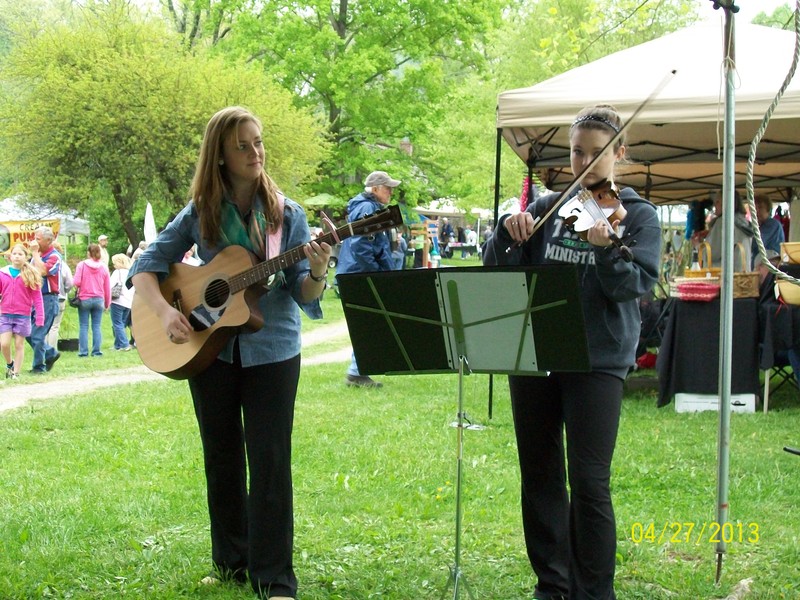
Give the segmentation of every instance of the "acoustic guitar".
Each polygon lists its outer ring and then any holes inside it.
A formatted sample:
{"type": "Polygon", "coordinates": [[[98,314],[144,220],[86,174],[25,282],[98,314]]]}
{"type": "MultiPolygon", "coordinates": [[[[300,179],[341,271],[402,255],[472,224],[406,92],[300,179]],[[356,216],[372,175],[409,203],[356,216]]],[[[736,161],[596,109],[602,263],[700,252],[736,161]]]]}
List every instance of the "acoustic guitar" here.
{"type": "MultiPolygon", "coordinates": [[[[263,326],[263,317],[258,307],[258,298],[268,291],[264,284],[279,271],[306,258],[301,245],[271,259],[261,262],[249,251],[240,246],[227,246],[206,265],[194,266],[178,263],[171,265],[168,277],[160,283],[160,291],[165,300],[186,316],[193,328],[187,343],[179,344],[171,343],[165,334],[160,320],[138,293],[134,294],[132,309],[132,327],[137,349],[144,364],[152,370],[173,379],[184,379],[200,373],[212,363],[231,337],[237,334],[255,331],[263,326]]],[[[352,236],[374,234],[402,224],[402,216],[397,206],[392,206],[341,227],[335,231],[320,235],[316,241],[333,245],[336,239],[343,240],[352,236]]]]}

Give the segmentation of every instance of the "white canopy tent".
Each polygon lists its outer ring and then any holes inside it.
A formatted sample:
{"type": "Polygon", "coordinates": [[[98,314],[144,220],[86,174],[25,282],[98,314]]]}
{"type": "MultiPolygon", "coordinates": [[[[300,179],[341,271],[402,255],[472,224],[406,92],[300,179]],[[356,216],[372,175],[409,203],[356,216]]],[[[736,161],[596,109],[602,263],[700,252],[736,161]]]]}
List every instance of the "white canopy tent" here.
{"type": "MultiPolygon", "coordinates": [[[[581,109],[599,102],[611,104],[627,119],[671,70],[678,72],[631,126],[627,137],[628,155],[632,163],[619,170],[618,183],[632,187],[656,203],[673,203],[707,198],[710,190],[722,186],[722,157],[724,121],[723,25],[718,22],[704,22],[634,47],[609,55],[528,88],[505,91],[498,95],[497,128],[505,140],[550,189],[558,190],[570,182],[568,134],[571,122],[581,109]]],[[[794,33],[751,24],[736,24],[736,65],[735,186],[743,186],[750,143],[790,68],[795,42],[794,33]]],[[[800,79],[792,80],[774,114],[758,150],[753,185],[758,189],[783,192],[800,184],[800,79]]]]}
{"type": "Polygon", "coordinates": [[[88,221],[54,211],[42,211],[36,212],[20,207],[14,198],[7,198],[0,201],[0,222],[9,221],[37,221],[58,220],[60,223],[60,233],[67,236],[71,236],[76,234],[89,236],[90,230],[88,221]]]}

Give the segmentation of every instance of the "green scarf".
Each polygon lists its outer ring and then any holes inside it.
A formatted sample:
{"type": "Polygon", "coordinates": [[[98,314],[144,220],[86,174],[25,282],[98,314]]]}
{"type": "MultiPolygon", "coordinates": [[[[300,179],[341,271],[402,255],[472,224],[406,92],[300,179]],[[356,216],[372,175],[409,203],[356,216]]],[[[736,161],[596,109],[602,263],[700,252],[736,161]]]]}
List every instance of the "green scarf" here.
{"type": "Polygon", "coordinates": [[[235,204],[227,199],[223,200],[221,208],[222,212],[221,235],[224,245],[239,245],[251,251],[262,261],[266,259],[265,241],[268,224],[261,200],[256,197],[251,208],[249,222],[245,222],[235,204]]]}

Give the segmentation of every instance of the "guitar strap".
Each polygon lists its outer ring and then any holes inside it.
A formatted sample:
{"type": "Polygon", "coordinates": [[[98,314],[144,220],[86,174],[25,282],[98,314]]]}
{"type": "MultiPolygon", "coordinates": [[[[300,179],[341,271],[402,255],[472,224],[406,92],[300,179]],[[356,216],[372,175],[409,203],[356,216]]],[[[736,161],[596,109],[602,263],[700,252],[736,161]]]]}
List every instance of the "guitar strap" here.
{"type": "MultiPolygon", "coordinates": [[[[280,255],[281,242],[282,240],[282,222],[281,226],[274,232],[267,236],[267,259],[280,255]]],[[[278,192],[277,196],[279,212],[283,213],[285,204],[283,195],[278,192]]]]}

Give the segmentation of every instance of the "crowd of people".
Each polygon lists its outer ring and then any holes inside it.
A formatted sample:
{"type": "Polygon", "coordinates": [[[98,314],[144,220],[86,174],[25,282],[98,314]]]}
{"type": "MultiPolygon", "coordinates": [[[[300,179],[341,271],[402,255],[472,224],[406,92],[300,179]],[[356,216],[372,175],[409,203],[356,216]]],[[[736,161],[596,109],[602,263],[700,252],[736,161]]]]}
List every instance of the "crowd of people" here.
{"type": "MultiPolygon", "coordinates": [[[[78,357],[102,356],[102,321],[105,314],[110,313],[114,338],[114,350],[129,351],[133,346],[130,313],[134,290],[125,285],[128,271],[134,258],[121,253],[109,258],[107,234],[100,235],[95,243],[89,243],[85,259],[77,262],[74,273],[67,260],[63,247],[50,226],[40,226],[34,232],[31,242],[16,244],[3,254],[5,264],[0,270],[0,344],[6,364],[5,379],[18,379],[22,373],[24,357],[24,340],[30,346],[32,355],[29,374],[40,375],[51,371],[61,356],[58,346],[62,331],[62,321],[68,306],[71,291],[78,322],[78,357]],[[91,349],[88,343],[91,331],[91,349]]],[[[134,254],[137,258],[147,245],[143,242],[134,254]]]]}
{"type": "Polygon", "coordinates": [[[452,258],[455,252],[460,251],[460,256],[463,261],[468,258],[474,253],[480,254],[482,245],[491,234],[491,227],[487,225],[482,233],[481,243],[479,246],[477,228],[467,224],[464,226],[459,226],[454,229],[447,217],[440,218],[439,233],[439,237],[440,255],[446,258],[452,258]]]}
{"type": "MultiPolygon", "coordinates": [[[[786,241],[788,234],[788,225],[785,221],[782,210],[776,207],[770,195],[756,191],[753,198],[756,213],[751,213],[747,204],[738,191],[733,190],[733,260],[734,270],[738,272],[757,270],[762,262],[755,233],[757,224],[768,261],[780,262],[781,244],[786,241]]],[[[701,260],[705,258],[706,247],[710,257],[710,265],[704,266],[720,267],[723,254],[722,240],[723,234],[723,196],[720,189],[712,195],[711,200],[701,205],[694,203],[688,214],[686,234],[701,260]],[[711,210],[706,215],[705,206],[709,206],[711,210]]]]}

